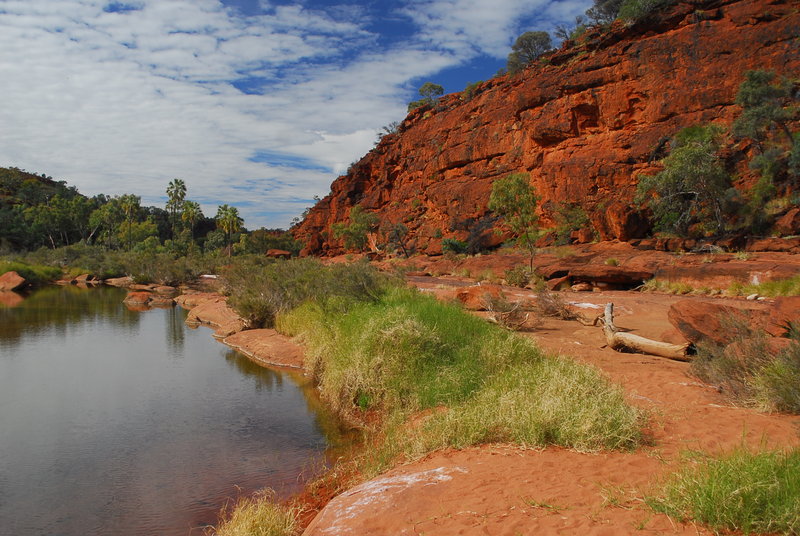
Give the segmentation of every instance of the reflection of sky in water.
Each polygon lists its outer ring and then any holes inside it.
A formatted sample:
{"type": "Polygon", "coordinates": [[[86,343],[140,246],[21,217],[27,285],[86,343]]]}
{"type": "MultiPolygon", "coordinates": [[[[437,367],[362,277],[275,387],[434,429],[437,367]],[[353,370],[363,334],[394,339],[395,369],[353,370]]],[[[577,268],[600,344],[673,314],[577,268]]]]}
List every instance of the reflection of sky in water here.
{"type": "Polygon", "coordinates": [[[186,313],[176,308],[139,313],[127,311],[120,302],[124,294],[112,288],[75,293],[73,289],[46,289],[17,307],[0,311],[0,524],[10,534],[186,534],[190,527],[212,522],[221,502],[237,493],[236,485],[248,490],[270,485],[287,494],[297,488],[297,476],[319,461],[326,443],[322,432],[335,435],[336,428],[290,376],[258,366],[215,341],[207,329],[189,330],[182,325],[186,313]]]}

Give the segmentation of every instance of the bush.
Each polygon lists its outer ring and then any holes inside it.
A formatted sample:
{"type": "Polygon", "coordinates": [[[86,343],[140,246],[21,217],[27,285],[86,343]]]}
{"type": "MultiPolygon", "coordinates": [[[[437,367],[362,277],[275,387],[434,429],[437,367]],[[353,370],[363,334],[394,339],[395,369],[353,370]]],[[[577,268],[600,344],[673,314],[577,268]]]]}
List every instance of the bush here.
{"type": "Polygon", "coordinates": [[[635,22],[645,18],[655,12],[675,4],[675,0],[625,0],[619,8],[618,18],[624,20],[635,22]]]}
{"type": "Polygon", "coordinates": [[[468,243],[454,239],[448,238],[442,239],[442,251],[446,253],[461,254],[466,253],[468,249],[468,243]]]}
{"type": "Polygon", "coordinates": [[[741,531],[747,534],[753,532],[776,534],[800,534],[800,450],[796,449],[786,452],[768,452],[752,453],[742,448],[721,458],[700,460],[699,466],[687,469],[674,476],[665,486],[663,496],[647,498],[647,502],[653,509],[681,520],[696,520],[709,526],[716,531],[741,531]]]}
{"type": "Polygon", "coordinates": [[[534,275],[527,266],[515,266],[514,268],[508,269],[504,272],[504,280],[507,285],[523,288],[530,282],[534,275]]]}
{"type": "Polygon", "coordinates": [[[305,258],[271,262],[265,265],[263,259],[252,259],[235,262],[225,269],[223,276],[226,291],[230,297],[228,302],[246,321],[249,327],[273,326],[277,314],[297,307],[307,301],[315,301],[324,306],[343,301],[374,301],[392,281],[366,263],[340,264],[325,266],[317,260],[305,258]]]}
{"type": "Polygon", "coordinates": [[[787,349],[776,353],[770,349],[768,337],[763,332],[754,330],[747,325],[745,321],[732,316],[722,320],[723,329],[736,335],[730,344],[723,346],[707,343],[698,345],[698,352],[691,366],[691,372],[700,379],[718,387],[725,394],[741,404],[754,407],[767,411],[784,411],[800,414],[800,342],[794,340],[787,349]]]}

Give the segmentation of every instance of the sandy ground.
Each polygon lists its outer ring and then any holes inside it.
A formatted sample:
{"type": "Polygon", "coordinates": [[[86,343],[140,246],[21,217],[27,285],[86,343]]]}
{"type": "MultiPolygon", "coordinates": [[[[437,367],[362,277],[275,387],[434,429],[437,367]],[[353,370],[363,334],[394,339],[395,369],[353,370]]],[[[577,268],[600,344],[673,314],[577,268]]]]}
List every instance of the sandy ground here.
{"type": "MultiPolygon", "coordinates": [[[[800,416],[762,414],[750,409],[734,407],[716,391],[687,375],[688,364],[655,357],[618,353],[605,347],[601,329],[573,322],[547,319],[541,328],[523,333],[549,350],[595,365],[624,387],[632,403],[650,411],[652,444],[632,452],[582,453],[563,449],[525,450],[503,445],[437,452],[419,461],[402,466],[334,498],[306,530],[305,536],[332,535],[523,535],[711,534],[707,530],[651,512],[642,499],[660,481],[685,463],[687,451],[726,452],[744,443],[752,447],[781,448],[800,445],[800,416]]],[[[667,319],[668,305],[681,298],[658,294],[609,292],[601,293],[565,293],[566,300],[580,304],[587,318],[596,315],[609,300],[615,303],[617,324],[643,336],[658,338],[675,334],[667,319]]],[[[451,284],[446,280],[415,278],[415,285],[446,295],[451,284]]]]}

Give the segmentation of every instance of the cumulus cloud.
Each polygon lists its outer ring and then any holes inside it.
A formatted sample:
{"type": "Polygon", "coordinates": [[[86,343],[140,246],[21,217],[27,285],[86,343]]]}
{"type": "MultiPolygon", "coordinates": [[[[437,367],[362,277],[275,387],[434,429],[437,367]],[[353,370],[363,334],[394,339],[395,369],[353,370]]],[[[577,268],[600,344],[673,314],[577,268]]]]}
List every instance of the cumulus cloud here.
{"type": "Polygon", "coordinates": [[[481,53],[503,57],[519,20],[539,10],[551,17],[567,17],[579,5],[517,0],[461,0],[407,1],[395,11],[414,24],[415,32],[401,40],[381,46],[368,9],[351,3],[314,11],[298,5],[278,6],[262,0],[256,13],[244,13],[217,0],[127,0],[121,3],[96,0],[0,0],[0,165],[14,165],[68,180],[84,193],[138,194],[145,203],[162,204],[167,182],[177,176],[187,181],[190,198],[200,201],[206,214],[213,214],[220,202],[239,206],[248,226],[285,226],[316,195],[325,195],[332,179],[371,147],[378,127],[404,116],[410,81],[460,64],[481,53]]]}

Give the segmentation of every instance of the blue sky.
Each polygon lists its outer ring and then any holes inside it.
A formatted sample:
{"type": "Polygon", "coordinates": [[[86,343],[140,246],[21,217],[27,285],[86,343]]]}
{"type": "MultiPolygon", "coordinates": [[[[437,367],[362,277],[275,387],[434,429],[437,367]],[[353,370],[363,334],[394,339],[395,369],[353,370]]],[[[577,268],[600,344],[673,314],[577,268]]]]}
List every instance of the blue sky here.
{"type": "Polygon", "coordinates": [[[379,0],[342,2],[329,0],[0,0],[0,166],[15,166],[69,181],[87,195],[135,193],[147,204],[164,205],[166,184],[174,177],[186,180],[189,198],[200,202],[205,214],[213,216],[219,203],[237,205],[248,227],[285,227],[311,203],[313,196],[328,194],[330,183],[370,149],[381,126],[402,119],[419,86],[428,80],[441,84],[448,93],[462,90],[468,82],[490,78],[503,64],[515,37],[527,30],[552,30],[558,23],[568,23],[589,6],[591,0],[379,0]]]}

